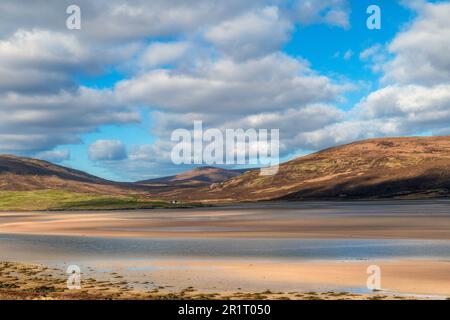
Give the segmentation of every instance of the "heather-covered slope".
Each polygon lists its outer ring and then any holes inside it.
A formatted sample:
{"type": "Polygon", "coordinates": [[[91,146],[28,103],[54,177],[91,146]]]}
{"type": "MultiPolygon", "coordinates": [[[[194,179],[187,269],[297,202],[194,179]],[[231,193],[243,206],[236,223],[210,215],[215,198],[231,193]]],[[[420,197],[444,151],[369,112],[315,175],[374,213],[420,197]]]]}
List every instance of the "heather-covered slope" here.
{"type": "Polygon", "coordinates": [[[221,183],[212,184],[211,186],[187,193],[182,191],[167,194],[168,197],[190,200],[225,201],[244,201],[286,199],[292,200],[311,199],[363,199],[404,197],[402,198],[445,197],[449,196],[450,184],[450,137],[413,137],[411,138],[387,138],[366,140],[325,150],[284,163],[280,166],[278,174],[271,176],[261,176],[258,170],[253,170],[221,183]]]}
{"type": "Polygon", "coordinates": [[[56,190],[64,190],[74,192],[86,192],[104,194],[121,194],[129,192],[130,186],[110,181],[76,170],[53,164],[49,162],[35,159],[20,157],[9,155],[0,155],[0,190],[9,191],[27,191],[51,189],[56,190]]]}
{"type": "Polygon", "coordinates": [[[230,170],[214,167],[206,166],[197,168],[172,176],[160,178],[141,181],[137,182],[139,184],[143,184],[151,186],[202,186],[209,185],[212,183],[222,182],[229,179],[237,176],[241,174],[247,170],[230,170]]]}
{"type": "Polygon", "coordinates": [[[414,137],[410,138],[387,138],[366,140],[328,149],[281,164],[278,173],[272,176],[261,176],[258,169],[244,172],[208,167],[199,168],[174,176],[135,183],[121,183],[109,181],[75,170],[38,160],[8,156],[0,156],[0,190],[9,191],[62,190],[72,192],[119,196],[136,196],[154,201],[159,200],[189,202],[230,202],[272,200],[296,200],[313,199],[317,200],[342,199],[421,198],[449,197],[450,193],[450,137],[414,137]]]}

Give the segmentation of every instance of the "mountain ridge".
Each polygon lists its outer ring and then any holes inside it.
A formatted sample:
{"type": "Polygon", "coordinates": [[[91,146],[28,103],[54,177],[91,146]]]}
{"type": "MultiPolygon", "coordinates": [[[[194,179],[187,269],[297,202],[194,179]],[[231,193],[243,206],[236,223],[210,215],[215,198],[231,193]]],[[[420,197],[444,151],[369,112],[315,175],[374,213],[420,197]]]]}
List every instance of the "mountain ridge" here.
{"type": "Polygon", "coordinates": [[[223,181],[241,174],[248,170],[244,169],[225,169],[217,167],[207,166],[203,166],[174,175],[170,176],[144,180],[135,182],[139,184],[171,186],[177,185],[190,186],[202,186],[223,181]]]}
{"type": "Polygon", "coordinates": [[[181,191],[167,194],[167,196],[191,201],[200,199],[212,202],[227,202],[277,200],[322,200],[399,198],[448,197],[450,188],[450,137],[410,137],[406,138],[380,138],[364,140],[326,149],[282,163],[277,174],[273,176],[260,176],[258,170],[251,170],[241,175],[220,183],[213,184],[206,188],[200,188],[192,191],[188,194],[181,191]]]}
{"type": "Polygon", "coordinates": [[[19,191],[49,189],[112,195],[138,194],[146,198],[167,201],[221,203],[249,201],[284,200],[332,200],[355,199],[410,198],[446,198],[450,196],[450,136],[435,137],[379,138],[359,141],[326,149],[282,163],[277,174],[273,176],[261,176],[258,169],[246,170],[242,173],[238,170],[229,170],[213,167],[201,167],[172,176],[129,183],[109,181],[77,170],[68,168],[45,161],[8,155],[0,155],[0,190],[10,190],[19,191]]]}
{"type": "Polygon", "coordinates": [[[27,157],[21,157],[13,155],[0,155],[0,190],[9,191],[26,191],[52,189],[57,190],[64,190],[76,192],[80,192],[106,194],[123,194],[127,193],[125,186],[126,184],[107,180],[87,173],[82,171],[55,164],[44,160],[40,160],[27,157]]]}

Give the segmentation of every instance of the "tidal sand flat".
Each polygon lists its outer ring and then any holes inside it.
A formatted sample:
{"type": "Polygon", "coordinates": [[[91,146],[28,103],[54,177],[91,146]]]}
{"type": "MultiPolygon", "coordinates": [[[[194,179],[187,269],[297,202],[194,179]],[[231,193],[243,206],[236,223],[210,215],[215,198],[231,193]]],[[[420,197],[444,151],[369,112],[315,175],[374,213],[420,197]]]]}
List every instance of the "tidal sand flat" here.
{"type": "Polygon", "coordinates": [[[320,239],[329,238],[350,239],[354,238],[405,239],[450,239],[450,201],[444,200],[436,201],[376,201],[342,202],[270,203],[251,205],[232,206],[220,208],[186,209],[161,209],[128,211],[116,210],[112,211],[40,212],[0,212],[0,233],[11,233],[103,237],[166,238],[290,238],[320,239]]]}
{"type": "Polygon", "coordinates": [[[213,208],[178,210],[113,211],[83,212],[0,212],[0,260],[8,264],[0,276],[0,291],[6,297],[22,296],[41,287],[54,287],[55,291],[34,293],[28,297],[73,298],[99,299],[104,298],[190,298],[305,299],[400,299],[422,298],[445,299],[450,296],[450,201],[386,201],[382,202],[330,203],[281,203],[213,208]],[[70,265],[80,266],[82,289],[75,291],[65,289],[66,269],[70,265]],[[381,291],[373,292],[367,288],[367,267],[377,265],[381,271],[381,291]],[[31,271],[20,274],[10,268],[44,268],[51,277],[28,277],[31,271]]]}
{"type": "Polygon", "coordinates": [[[372,300],[401,299],[449,299],[448,283],[443,283],[442,279],[449,274],[450,267],[449,263],[426,261],[335,262],[271,262],[232,260],[215,261],[205,260],[183,260],[136,261],[111,261],[91,262],[87,265],[82,265],[81,288],[73,290],[68,289],[66,269],[61,265],[47,265],[32,263],[0,262],[0,299],[246,299],[340,300],[345,299],[372,300]],[[390,288],[372,292],[360,287],[366,280],[365,270],[370,263],[377,263],[384,271],[383,283],[390,288]]]}

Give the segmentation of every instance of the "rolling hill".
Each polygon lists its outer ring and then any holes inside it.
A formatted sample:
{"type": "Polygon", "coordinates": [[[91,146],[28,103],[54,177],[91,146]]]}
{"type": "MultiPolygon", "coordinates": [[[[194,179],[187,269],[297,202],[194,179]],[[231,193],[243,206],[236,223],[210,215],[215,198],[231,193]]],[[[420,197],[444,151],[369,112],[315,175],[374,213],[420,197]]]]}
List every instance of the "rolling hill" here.
{"type": "Polygon", "coordinates": [[[247,171],[243,169],[231,170],[208,166],[207,166],[197,168],[172,176],[140,181],[136,182],[139,184],[142,184],[150,186],[184,186],[188,187],[203,186],[208,186],[213,183],[222,182],[229,179],[237,176],[247,171]]]}
{"type": "Polygon", "coordinates": [[[10,155],[0,155],[0,190],[17,191],[27,191],[48,189],[72,191],[77,192],[90,192],[104,194],[119,194],[128,192],[128,188],[124,185],[88,174],[84,172],[57,165],[46,161],[10,155]]]}
{"type": "Polygon", "coordinates": [[[366,140],[328,149],[289,161],[280,165],[278,173],[273,176],[260,176],[258,170],[252,170],[223,182],[185,192],[179,190],[166,194],[165,197],[176,198],[190,201],[197,200],[216,202],[250,201],[269,200],[313,200],[359,199],[402,198],[423,198],[446,197],[450,196],[450,137],[413,137],[411,138],[386,138],[366,140]]]}
{"type": "Polygon", "coordinates": [[[125,183],[110,181],[76,170],[57,165],[44,161],[7,155],[0,156],[0,211],[11,207],[14,203],[28,201],[32,204],[49,197],[49,205],[43,205],[42,208],[65,207],[85,208],[90,208],[98,206],[109,208],[139,208],[152,206],[154,202],[171,203],[222,203],[271,200],[325,200],[402,198],[409,199],[432,198],[446,198],[450,196],[450,137],[412,137],[410,138],[384,138],[361,141],[328,149],[289,161],[280,165],[278,173],[272,176],[261,176],[258,169],[244,171],[205,167],[195,169],[174,176],[131,183],[125,183]],[[23,199],[24,192],[28,192],[30,196],[23,199]]]}
{"type": "Polygon", "coordinates": [[[55,210],[120,209],[150,208],[163,206],[167,203],[146,199],[147,192],[134,184],[120,183],[110,181],[76,170],[53,164],[45,161],[9,155],[0,155],[0,210],[55,210]]]}
{"type": "Polygon", "coordinates": [[[210,167],[204,167],[192,170],[175,176],[153,180],[134,183],[117,182],[107,180],[76,170],[45,161],[29,158],[10,155],[0,155],[0,210],[45,210],[92,209],[129,209],[163,207],[181,207],[198,205],[191,203],[172,203],[171,199],[161,199],[158,195],[175,189],[192,188],[209,185],[213,182],[222,181],[240,174],[239,170],[234,171],[210,167]]]}

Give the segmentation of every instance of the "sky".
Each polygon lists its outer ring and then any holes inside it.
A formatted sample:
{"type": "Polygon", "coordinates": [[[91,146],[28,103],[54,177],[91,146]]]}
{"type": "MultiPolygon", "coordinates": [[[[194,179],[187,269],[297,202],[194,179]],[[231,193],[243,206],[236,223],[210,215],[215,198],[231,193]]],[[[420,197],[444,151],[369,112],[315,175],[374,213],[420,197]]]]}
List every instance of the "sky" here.
{"type": "Polygon", "coordinates": [[[81,29],[68,29],[66,9],[73,1],[51,0],[1,0],[0,8],[0,153],[38,158],[85,171],[108,179],[132,181],[173,174],[188,169],[186,165],[174,165],[170,156],[173,144],[170,140],[171,133],[178,128],[192,129],[194,120],[202,120],[205,128],[231,129],[240,128],[275,128],[280,130],[280,156],[283,161],[328,147],[372,137],[450,134],[450,2],[417,0],[259,0],[197,1],[165,0],[119,0],[75,1],[81,11],[81,29]],[[367,27],[367,7],[376,4],[381,10],[381,28],[372,30],[367,27]]]}

